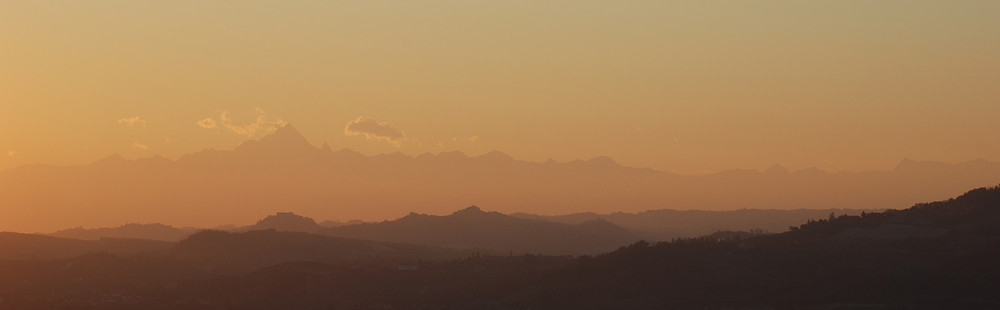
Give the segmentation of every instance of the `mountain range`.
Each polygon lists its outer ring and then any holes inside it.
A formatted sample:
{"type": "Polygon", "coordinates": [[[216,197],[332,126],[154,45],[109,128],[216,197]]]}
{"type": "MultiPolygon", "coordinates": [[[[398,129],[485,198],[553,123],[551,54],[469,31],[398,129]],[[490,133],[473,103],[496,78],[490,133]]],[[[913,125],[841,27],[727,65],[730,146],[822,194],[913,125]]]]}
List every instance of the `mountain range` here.
{"type": "MultiPolygon", "coordinates": [[[[507,215],[473,206],[442,216],[413,213],[395,220],[364,223],[337,223],[333,225],[318,224],[315,219],[290,212],[279,212],[267,216],[251,225],[240,226],[230,225],[211,228],[218,231],[239,232],[266,230],[298,232],[357,239],[417,244],[454,248],[475,249],[495,253],[529,253],[555,255],[568,254],[591,254],[609,251],[641,239],[653,242],[702,236],[721,231],[751,231],[777,233],[785,231],[790,227],[812,220],[824,219],[832,215],[860,215],[864,211],[853,209],[743,210],[721,211],[698,211],[656,210],[634,213],[617,213],[605,214],[583,213],[555,216],[545,216],[522,213],[507,215]]],[[[59,237],[86,240],[97,240],[114,238],[145,239],[177,242],[203,229],[189,228],[177,228],[161,224],[127,224],[116,227],[87,229],[79,227],[59,231],[48,235],[59,237]]]]}
{"type": "MultiPolygon", "coordinates": [[[[996,293],[1000,272],[1000,187],[978,188],[952,199],[915,205],[910,208],[810,220],[780,234],[728,232],[656,243],[638,241],[603,254],[576,256],[513,255],[350,239],[269,229],[244,232],[202,231],[177,243],[150,241],[123,247],[98,244],[122,240],[83,241],[10,233],[0,234],[0,304],[0,309],[68,309],[84,307],[103,309],[423,309],[993,309],[1000,303],[996,293]],[[24,255],[26,246],[37,250],[58,249],[73,250],[46,256],[24,255]],[[87,247],[103,253],[78,254],[87,247]]],[[[446,216],[411,215],[412,221],[442,225],[459,218],[489,218],[493,221],[523,220],[470,207],[446,216]]],[[[303,223],[299,217],[285,213],[273,215],[303,223]]],[[[375,228],[406,224],[403,220],[390,224],[370,226],[375,228]]]]}
{"type": "Polygon", "coordinates": [[[540,163],[521,161],[497,151],[473,157],[455,151],[411,156],[399,153],[366,156],[352,150],[310,145],[292,126],[284,126],[269,136],[246,142],[232,150],[203,150],[173,160],[158,156],[130,160],[114,155],[85,166],[24,166],[0,172],[0,229],[11,231],[50,231],[75,226],[108,227],[125,223],[161,223],[197,227],[214,227],[226,223],[255,221],[254,215],[285,210],[327,219],[383,220],[413,211],[430,214],[444,214],[464,206],[476,205],[506,213],[518,212],[551,214],[633,212],[662,209],[697,210],[786,209],[812,208],[817,209],[901,209],[921,201],[939,200],[961,193],[964,189],[1000,183],[1000,164],[981,159],[957,164],[905,160],[892,170],[832,173],[816,169],[793,171],[777,166],[764,171],[737,170],[697,176],[672,174],[650,169],[623,167],[607,156],[561,163],[550,161],[540,163]]]}

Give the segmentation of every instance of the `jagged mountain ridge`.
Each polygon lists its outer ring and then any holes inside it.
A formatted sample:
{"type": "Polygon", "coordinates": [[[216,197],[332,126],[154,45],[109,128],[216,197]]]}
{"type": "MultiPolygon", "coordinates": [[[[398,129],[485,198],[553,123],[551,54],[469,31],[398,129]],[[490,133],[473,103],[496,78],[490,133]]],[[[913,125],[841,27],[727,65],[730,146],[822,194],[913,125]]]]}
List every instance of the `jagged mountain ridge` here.
{"type": "Polygon", "coordinates": [[[185,155],[175,161],[160,157],[128,160],[115,155],[86,166],[60,167],[33,165],[0,172],[0,202],[12,207],[0,210],[0,226],[13,231],[50,230],[78,226],[109,226],[127,222],[158,222],[184,226],[211,227],[225,223],[254,221],[253,215],[287,210],[329,219],[386,219],[411,211],[443,215],[459,206],[478,205],[507,213],[518,212],[560,214],[589,211],[603,213],[669,209],[732,210],[739,209],[857,208],[862,209],[903,208],[918,202],[937,200],[955,195],[968,188],[1000,183],[1000,164],[981,160],[957,164],[947,164],[906,160],[893,170],[833,174],[813,169],[794,171],[776,168],[767,172],[740,170],[700,176],[683,176],[646,169],[623,167],[605,156],[586,161],[534,163],[516,160],[498,151],[471,157],[455,151],[411,157],[401,153],[366,156],[351,150],[333,151],[329,146],[317,147],[310,144],[292,127],[286,126],[269,136],[242,144],[233,150],[207,150],[185,155]]]}

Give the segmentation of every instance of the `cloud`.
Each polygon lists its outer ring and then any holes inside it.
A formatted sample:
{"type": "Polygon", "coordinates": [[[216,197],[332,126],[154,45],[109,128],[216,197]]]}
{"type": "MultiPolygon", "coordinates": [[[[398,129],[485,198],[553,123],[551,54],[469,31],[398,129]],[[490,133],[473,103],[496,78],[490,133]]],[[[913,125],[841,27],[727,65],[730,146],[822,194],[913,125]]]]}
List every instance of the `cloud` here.
{"type": "Polygon", "coordinates": [[[257,115],[256,119],[252,122],[236,122],[229,116],[229,112],[225,110],[221,111],[217,121],[212,118],[206,118],[201,120],[197,123],[200,127],[209,129],[214,128],[221,128],[238,135],[252,137],[262,132],[267,133],[273,132],[279,128],[288,124],[280,118],[276,118],[271,120],[267,119],[266,113],[261,108],[254,108],[257,115]]]}
{"type": "Polygon", "coordinates": [[[13,150],[9,150],[7,153],[8,156],[10,157],[15,156],[17,152],[13,150]]]}
{"type": "Polygon", "coordinates": [[[218,125],[217,124],[215,120],[211,118],[206,118],[197,122],[198,126],[202,127],[203,128],[214,128],[218,125]]]}
{"type": "Polygon", "coordinates": [[[147,150],[150,148],[146,145],[138,142],[134,142],[132,145],[133,150],[134,149],[141,150],[147,150]]]}
{"type": "Polygon", "coordinates": [[[140,126],[144,126],[146,125],[146,121],[138,116],[133,116],[135,117],[130,117],[122,118],[117,121],[117,123],[122,125],[126,125],[130,127],[138,125],[140,126]]]}
{"type": "Polygon", "coordinates": [[[407,138],[402,131],[392,127],[386,123],[377,121],[360,115],[358,118],[352,121],[348,122],[344,129],[345,135],[362,135],[371,140],[380,140],[392,143],[398,146],[407,138]]]}

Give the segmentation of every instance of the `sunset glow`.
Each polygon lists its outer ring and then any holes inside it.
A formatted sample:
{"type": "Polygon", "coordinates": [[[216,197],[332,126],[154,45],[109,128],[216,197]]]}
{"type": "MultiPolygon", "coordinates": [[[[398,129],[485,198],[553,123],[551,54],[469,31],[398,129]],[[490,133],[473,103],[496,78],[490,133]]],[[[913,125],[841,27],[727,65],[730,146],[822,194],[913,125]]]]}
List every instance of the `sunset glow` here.
{"type": "Polygon", "coordinates": [[[0,5],[0,145],[8,151],[0,160],[0,170],[28,164],[82,165],[117,152],[128,159],[161,155],[172,159],[207,148],[230,149],[248,139],[259,138],[285,123],[293,123],[312,144],[357,150],[369,155],[399,151],[412,155],[458,150],[474,156],[496,149],[526,161],[567,161],[608,155],[624,165],[681,173],[701,173],[737,169],[763,169],[777,163],[795,170],[814,166],[828,171],[890,169],[904,158],[956,162],[981,158],[1000,161],[999,121],[1000,109],[1000,4],[993,1],[880,1],[726,3],[643,1],[626,4],[597,1],[358,2],[298,1],[292,4],[265,1],[203,2],[76,1],[72,2],[7,1],[0,5]],[[393,137],[345,132],[345,125],[363,119],[406,134],[393,137]]]}

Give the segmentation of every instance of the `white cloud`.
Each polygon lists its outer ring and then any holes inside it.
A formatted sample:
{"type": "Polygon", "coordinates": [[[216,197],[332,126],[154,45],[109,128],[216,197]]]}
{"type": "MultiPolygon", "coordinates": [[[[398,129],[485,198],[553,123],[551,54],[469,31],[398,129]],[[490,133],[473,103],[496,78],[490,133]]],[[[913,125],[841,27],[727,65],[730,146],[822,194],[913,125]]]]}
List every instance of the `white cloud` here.
{"type": "Polygon", "coordinates": [[[287,124],[286,122],[279,118],[269,120],[263,110],[259,108],[254,108],[257,115],[256,119],[252,122],[236,122],[229,116],[229,112],[224,110],[220,112],[218,120],[211,118],[206,118],[197,122],[200,127],[209,129],[214,128],[221,128],[238,135],[252,137],[260,133],[270,133],[287,124]]]}
{"type": "Polygon", "coordinates": [[[354,120],[348,122],[344,129],[345,135],[362,135],[371,140],[380,140],[392,143],[398,147],[406,138],[404,132],[391,126],[384,122],[379,122],[370,118],[360,116],[354,120]]]}
{"type": "Polygon", "coordinates": [[[130,117],[122,118],[117,121],[118,124],[125,125],[130,127],[135,126],[144,126],[146,125],[146,121],[138,116],[133,116],[135,117],[130,117]]]}
{"type": "Polygon", "coordinates": [[[138,142],[134,142],[132,145],[133,150],[134,149],[141,150],[147,150],[150,148],[146,145],[138,142]]]}
{"type": "Polygon", "coordinates": [[[206,118],[197,122],[198,126],[202,127],[203,128],[214,128],[218,125],[217,124],[215,120],[211,118],[206,118]]]}

